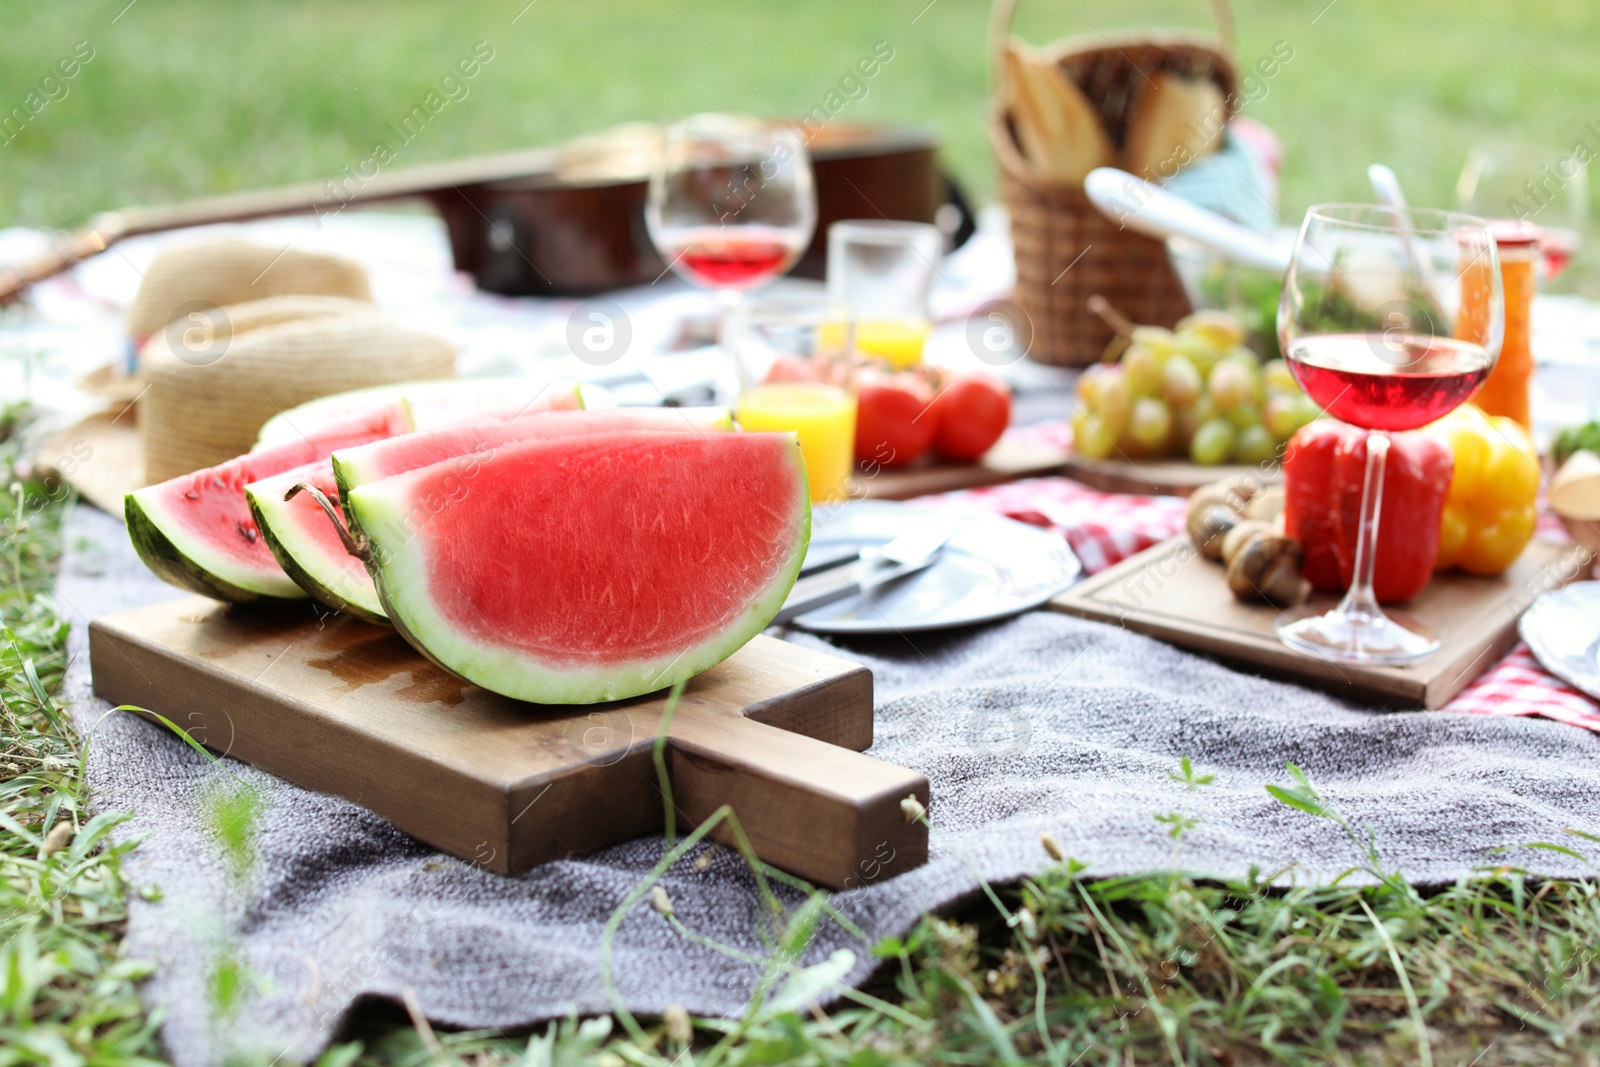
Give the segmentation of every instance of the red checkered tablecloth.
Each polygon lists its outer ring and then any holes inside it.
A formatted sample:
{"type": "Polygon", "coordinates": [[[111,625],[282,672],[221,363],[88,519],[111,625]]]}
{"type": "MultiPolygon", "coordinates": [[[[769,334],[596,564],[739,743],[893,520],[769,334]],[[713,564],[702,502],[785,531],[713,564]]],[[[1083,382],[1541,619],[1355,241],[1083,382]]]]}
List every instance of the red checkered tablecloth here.
{"type": "MultiPolygon", "coordinates": [[[[1103,493],[1064,477],[1034,479],[944,495],[941,499],[978,507],[1057,532],[1068,541],[1089,574],[1094,574],[1183,530],[1186,505],[1182,498],[1103,493]]],[[[1600,732],[1600,705],[1543,670],[1525,644],[1519,643],[1510,653],[1489,668],[1442,710],[1502,716],[1540,715],[1600,732]]],[[[1539,536],[1568,540],[1558,520],[1543,511],[1538,531],[1539,536]]]]}

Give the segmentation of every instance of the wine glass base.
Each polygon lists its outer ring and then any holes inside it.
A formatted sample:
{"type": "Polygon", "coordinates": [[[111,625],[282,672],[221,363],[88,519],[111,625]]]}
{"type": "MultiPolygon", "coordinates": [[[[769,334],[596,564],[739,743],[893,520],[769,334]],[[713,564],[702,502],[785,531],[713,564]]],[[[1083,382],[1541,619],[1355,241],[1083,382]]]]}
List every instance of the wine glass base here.
{"type": "Polygon", "coordinates": [[[1402,664],[1424,659],[1440,647],[1439,639],[1429,627],[1405,613],[1347,614],[1336,609],[1322,613],[1307,609],[1280,619],[1275,627],[1278,638],[1287,646],[1320,658],[1343,662],[1378,665],[1402,664]]]}

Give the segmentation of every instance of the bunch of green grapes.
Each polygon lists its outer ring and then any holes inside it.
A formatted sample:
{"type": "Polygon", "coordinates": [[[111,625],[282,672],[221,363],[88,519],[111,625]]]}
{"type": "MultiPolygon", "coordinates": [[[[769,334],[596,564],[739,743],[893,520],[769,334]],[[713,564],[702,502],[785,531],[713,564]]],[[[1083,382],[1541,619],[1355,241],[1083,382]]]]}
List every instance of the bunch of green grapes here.
{"type": "Polygon", "coordinates": [[[1275,459],[1290,436],[1321,413],[1301,390],[1283,359],[1266,362],[1244,344],[1244,331],[1237,318],[1226,312],[1205,310],[1186,317],[1172,330],[1150,326],[1136,327],[1118,362],[1097,364],[1085,370],[1076,384],[1080,407],[1073,419],[1075,449],[1086,458],[1162,456],[1186,456],[1197,464],[1212,466],[1229,462],[1255,464],[1275,459]]]}

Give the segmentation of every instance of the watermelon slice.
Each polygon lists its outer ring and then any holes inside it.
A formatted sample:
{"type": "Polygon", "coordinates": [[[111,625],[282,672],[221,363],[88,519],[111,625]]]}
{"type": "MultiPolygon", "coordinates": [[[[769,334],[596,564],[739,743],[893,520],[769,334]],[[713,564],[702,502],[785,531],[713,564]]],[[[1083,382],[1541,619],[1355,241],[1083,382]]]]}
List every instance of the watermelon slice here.
{"type": "Polygon", "coordinates": [[[670,686],[727,658],[767,625],[793,586],[809,542],[810,512],[804,463],[794,433],[668,433],[629,430],[525,441],[500,448],[480,463],[468,490],[459,491],[457,467],[451,460],[352,488],[347,513],[370,555],[369,565],[390,620],[419,649],[454,674],[502,695],[540,703],[584,704],[626,698],[670,686]]]}
{"type": "Polygon", "coordinates": [[[274,558],[290,578],[304,591],[333,610],[347,612],[366,621],[384,624],[388,622],[372,580],[361,560],[347,551],[338,529],[313,496],[302,492],[290,500],[284,497],[296,484],[310,484],[331,500],[338,496],[330,461],[323,459],[252,483],[244,487],[252,516],[274,558]]]}
{"type": "Polygon", "coordinates": [[[331,458],[341,501],[346,498],[350,488],[460,456],[459,475],[470,478],[478,463],[501,445],[529,439],[624,430],[693,431],[731,431],[735,427],[729,407],[688,408],[614,408],[609,410],[545,412],[511,420],[450,427],[342,450],[331,458]]]}
{"type": "Polygon", "coordinates": [[[728,407],[675,409],[615,409],[607,411],[543,412],[518,419],[409,434],[341,451],[329,462],[318,462],[256,483],[246,488],[255,521],[280,565],[306,592],[336,610],[346,610],[369,621],[388,622],[371,579],[361,561],[350,554],[327,514],[309,493],[285,500],[286,491],[302,481],[312,485],[327,497],[342,502],[348,487],[459,456],[464,463],[456,469],[462,478],[471,477],[475,465],[501,445],[527,439],[623,429],[691,430],[732,430],[733,422],[728,407]],[[347,472],[336,480],[335,471],[347,472]],[[387,445],[377,452],[372,445],[387,445]]]}
{"type": "Polygon", "coordinates": [[[408,386],[403,393],[417,430],[426,431],[466,421],[480,421],[515,418],[539,412],[581,410],[586,406],[578,383],[568,380],[541,383],[535,378],[492,378],[488,379],[466,379],[420,389],[408,386]]]}
{"type": "Polygon", "coordinates": [[[276,415],[261,428],[256,445],[257,449],[275,446],[298,437],[301,431],[362,416],[377,408],[387,409],[400,402],[409,408],[413,429],[428,430],[469,419],[501,419],[542,410],[574,410],[586,407],[583,392],[575,381],[546,381],[534,378],[500,377],[405,383],[364,388],[313,400],[276,415]]]}
{"type": "Polygon", "coordinates": [[[260,598],[299,599],[306,596],[275,560],[250,512],[244,489],[247,484],[327,456],[335,450],[410,431],[409,417],[402,406],[391,404],[361,417],[330,425],[307,437],[299,437],[270,449],[249,453],[221,465],[184,475],[126,495],[124,518],[137,553],[157,576],[180,588],[227,601],[243,602],[260,598]]]}

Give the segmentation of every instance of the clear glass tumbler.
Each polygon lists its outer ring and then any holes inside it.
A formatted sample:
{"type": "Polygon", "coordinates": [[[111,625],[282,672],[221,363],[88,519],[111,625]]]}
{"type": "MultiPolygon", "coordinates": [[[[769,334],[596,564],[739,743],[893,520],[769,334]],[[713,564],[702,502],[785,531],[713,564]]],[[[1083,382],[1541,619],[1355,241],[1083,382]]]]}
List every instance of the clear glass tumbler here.
{"type": "Polygon", "coordinates": [[[943,234],[930,224],[884,220],[849,220],[835,223],[828,228],[827,284],[830,307],[854,322],[856,349],[866,358],[884,360],[897,370],[919,363],[930,326],[928,315],[929,296],[942,251],[943,234]]]}

